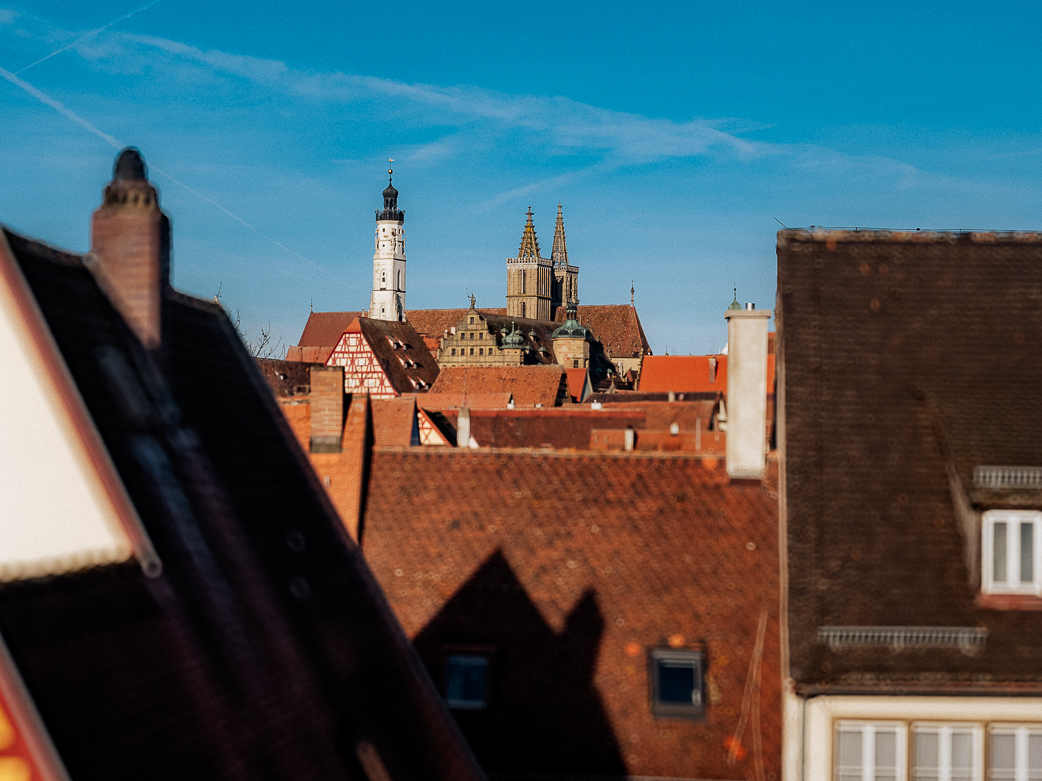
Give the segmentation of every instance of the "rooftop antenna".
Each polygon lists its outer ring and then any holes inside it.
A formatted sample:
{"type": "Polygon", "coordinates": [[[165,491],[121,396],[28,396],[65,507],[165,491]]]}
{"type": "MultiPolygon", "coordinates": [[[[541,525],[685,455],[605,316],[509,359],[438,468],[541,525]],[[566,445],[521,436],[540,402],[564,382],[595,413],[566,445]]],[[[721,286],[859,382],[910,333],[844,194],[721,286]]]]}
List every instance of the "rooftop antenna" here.
{"type": "Polygon", "coordinates": [[[780,225],[785,229],[788,230],[787,226],[784,225],[778,218],[774,218],[776,222],[780,225]]]}
{"type": "Polygon", "coordinates": [[[634,307],[634,295],[635,291],[634,286],[634,282],[635,281],[631,280],[631,308],[634,307]]]}

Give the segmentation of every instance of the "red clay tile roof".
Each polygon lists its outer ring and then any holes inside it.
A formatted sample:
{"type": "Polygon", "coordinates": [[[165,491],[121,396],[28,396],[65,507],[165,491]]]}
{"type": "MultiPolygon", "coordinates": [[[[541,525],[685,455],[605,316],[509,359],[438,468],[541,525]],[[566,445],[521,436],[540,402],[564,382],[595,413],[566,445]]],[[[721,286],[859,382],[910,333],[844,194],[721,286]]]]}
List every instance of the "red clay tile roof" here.
{"type": "Polygon", "coordinates": [[[469,395],[480,393],[499,393],[510,391],[517,407],[534,407],[537,403],[547,407],[557,406],[569,399],[565,372],[558,366],[492,367],[450,367],[443,369],[432,389],[436,393],[463,393],[469,395]]]}
{"type": "Polygon", "coordinates": [[[375,449],[363,539],[365,554],[436,682],[443,681],[443,653],[455,643],[492,649],[490,707],[473,718],[461,710],[456,716],[487,770],[603,773],[692,778],[754,778],[751,723],[742,742],[748,752],[733,766],[727,764],[727,745],[737,726],[761,612],[770,617],[762,657],[761,725],[764,767],[771,777],[780,773],[781,732],[778,609],[777,499],[771,485],[728,481],[722,460],[658,455],[537,454],[527,451],[375,449]],[[671,645],[702,648],[708,661],[708,717],[703,721],[655,721],[648,711],[647,652],[671,645]],[[496,740],[521,729],[525,740],[496,740]]]}
{"type": "Polygon", "coordinates": [[[326,347],[330,349],[339,342],[342,335],[355,318],[367,316],[367,312],[311,312],[297,346],[302,347],[326,347]]]}
{"type": "MultiPolygon", "coordinates": [[[[641,324],[635,306],[624,305],[579,305],[578,310],[579,322],[592,330],[595,338],[602,343],[608,358],[626,358],[652,354],[641,324]]],[[[558,307],[555,313],[555,322],[562,323],[566,320],[566,307],[558,307]]]]}
{"type": "MultiPolygon", "coordinates": [[[[722,392],[726,394],[727,368],[727,354],[699,356],[648,356],[643,360],[639,379],[638,391],[652,393],[673,392],[722,392]],[[711,358],[717,361],[715,378],[712,382],[711,358]]],[[[774,393],[775,375],[775,355],[771,350],[767,357],[767,387],[769,396],[774,393]]]]}
{"type": "Polygon", "coordinates": [[[408,446],[419,445],[416,416],[416,402],[414,397],[393,399],[375,399],[371,400],[375,445],[380,446],[408,446]]]}
{"type": "Polygon", "coordinates": [[[590,437],[592,429],[624,429],[628,426],[635,429],[643,429],[645,425],[644,414],[639,410],[593,410],[586,406],[570,406],[545,409],[486,410],[471,409],[471,434],[480,447],[505,448],[543,448],[587,450],[590,446],[590,437]]]}
{"type": "Polygon", "coordinates": [[[313,363],[325,364],[334,346],[309,347],[297,346],[291,346],[287,348],[285,360],[294,362],[313,363]]]}
{"type": "Polygon", "coordinates": [[[507,408],[512,395],[509,391],[497,392],[488,392],[478,391],[466,393],[439,392],[435,390],[424,394],[418,402],[423,409],[441,411],[463,407],[474,409],[486,409],[507,408]]]}
{"type": "Polygon", "coordinates": [[[341,453],[308,453],[311,463],[352,539],[358,540],[363,494],[368,478],[369,456],[373,442],[373,403],[366,395],[356,395],[345,398],[348,405],[341,441],[341,453]]]}
{"type": "Polygon", "coordinates": [[[801,684],[865,689],[866,670],[877,685],[928,686],[934,691],[1021,685],[1042,693],[1042,670],[1037,661],[1042,635],[1042,612],[994,610],[978,604],[980,523],[971,513],[1019,500],[1036,509],[1042,507],[1040,492],[1006,491],[1004,496],[975,494],[973,467],[987,465],[1042,467],[1042,234],[843,232],[782,231],[778,238],[778,344],[786,404],[779,414],[785,437],[790,639],[793,673],[801,684]],[[819,626],[975,626],[989,631],[986,645],[969,656],[955,648],[897,654],[886,648],[834,652],[818,640],[819,626]]]}
{"type": "Polygon", "coordinates": [[[587,369],[583,368],[575,368],[569,369],[565,368],[567,379],[569,393],[573,402],[577,403],[581,403],[592,389],[588,385],[589,374],[587,369]]]}
{"type": "Polygon", "coordinates": [[[641,367],[638,390],[645,393],[680,392],[726,392],[727,355],[700,356],[645,356],[641,367]],[[715,360],[715,376],[712,365],[715,360]]]}

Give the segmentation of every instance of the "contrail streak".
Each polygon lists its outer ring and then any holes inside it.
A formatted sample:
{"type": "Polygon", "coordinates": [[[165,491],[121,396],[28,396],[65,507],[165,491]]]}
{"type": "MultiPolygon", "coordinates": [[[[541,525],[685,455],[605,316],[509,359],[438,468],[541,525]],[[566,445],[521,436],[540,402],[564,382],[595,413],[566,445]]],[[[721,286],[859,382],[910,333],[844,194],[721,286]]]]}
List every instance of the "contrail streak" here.
{"type": "Polygon", "coordinates": [[[110,23],[85,34],[73,42],[52,52],[44,57],[30,64],[15,72],[15,76],[29,69],[53,57],[78,45],[84,41],[123,21],[140,12],[149,9],[161,0],[153,0],[153,2],[132,11],[110,23]]]}
{"type": "MultiPolygon", "coordinates": [[[[0,67],[0,76],[26,92],[41,102],[57,111],[69,119],[103,140],[115,149],[119,150],[127,146],[119,140],[104,132],[85,119],[6,69],[0,67]]],[[[285,245],[265,234],[220,204],[155,166],[149,166],[152,170],[201,199],[209,203],[220,210],[258,236],[267,240],[294,256],[306,262],[323,273],[327,273],[323,267],[306,257],[292,250],[285,245]]]]}

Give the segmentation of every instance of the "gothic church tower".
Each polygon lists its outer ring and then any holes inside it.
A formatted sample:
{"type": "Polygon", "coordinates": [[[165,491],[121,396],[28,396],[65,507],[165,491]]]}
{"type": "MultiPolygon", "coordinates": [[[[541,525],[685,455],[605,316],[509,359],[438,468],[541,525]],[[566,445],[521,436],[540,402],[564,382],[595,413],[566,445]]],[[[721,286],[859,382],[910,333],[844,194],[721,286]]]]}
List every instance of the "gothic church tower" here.
{"type": "Polygon", "coordinates": [[[508,273],[507,290],[507,315],[511,317],[544,320],[553,320],[551,298],[553,282],[552,264],[550,260],[541,257],[532,217],[533,213],[529,208],[518,257],[506,259],[508,273]]]}
{"type": "Polygon", "coordinates": [[[558,207],[557,221],[551,257],[554,275],[551,306],[551,320],[555,316],[557,308],[572,303],[578,303],[578,278],[579,268],[569,265],[561,203],[558,207]]]}
{"type": "Polygon", "coordinates": [[[404,211],[398,209],[398,192],[390,181],[394,169],[389,169],[389,184],[383,192],[384,208],[376,211],[376,225],[375,250],[373,258],[373,289],[369,313],[369,318],[396,321],[405,321],[406,267],[404,227],[404,211]]]}

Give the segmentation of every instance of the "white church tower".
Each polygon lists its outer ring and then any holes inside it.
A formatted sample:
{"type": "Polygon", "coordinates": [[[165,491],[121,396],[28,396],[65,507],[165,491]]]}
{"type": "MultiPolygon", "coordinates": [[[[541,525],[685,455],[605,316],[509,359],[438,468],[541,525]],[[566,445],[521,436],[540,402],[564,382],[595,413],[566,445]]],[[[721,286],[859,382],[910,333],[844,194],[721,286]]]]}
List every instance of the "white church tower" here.
{"type": "Polygon", "coordinates": [[[404,211],[397,209],[398,192],[393,186],[390,179],[393,169],[389,169],[389,185],[383,192],[384,208],[376,211],[376,226],[375,249],[373,260],[374,277],[369,317],[375,319],[398,321],[405,321],[406,268],[404,224],[404,211]]]}

